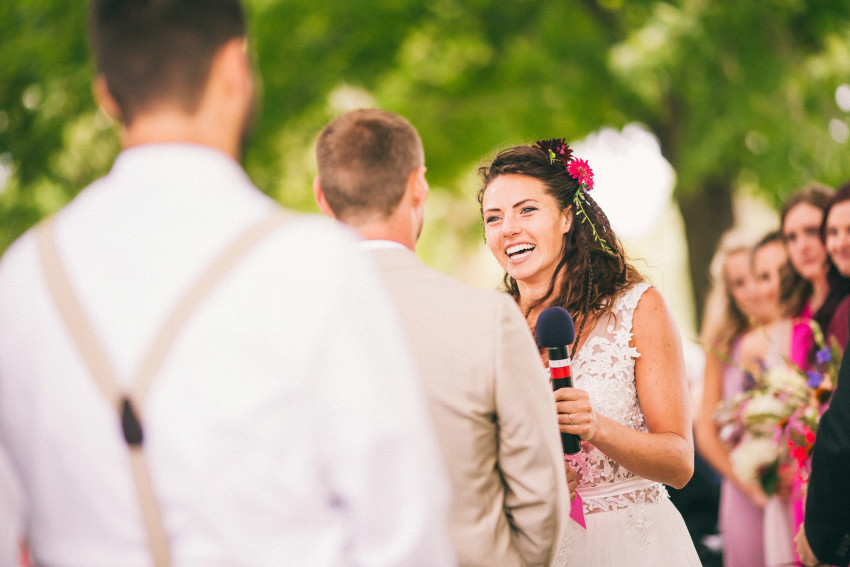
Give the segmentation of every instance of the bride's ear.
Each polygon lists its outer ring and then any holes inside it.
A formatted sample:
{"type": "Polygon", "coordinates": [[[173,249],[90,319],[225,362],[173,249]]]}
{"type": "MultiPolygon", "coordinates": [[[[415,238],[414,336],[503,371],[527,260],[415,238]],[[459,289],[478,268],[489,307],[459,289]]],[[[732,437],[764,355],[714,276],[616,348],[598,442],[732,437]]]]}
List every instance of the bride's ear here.
{"type": "Polygon", "coordinates": [[[573,212],[573,206],[571,205],[561,211],[561,230],[562,234],[568,233],[572,226],[574,217],[573,212]]]}

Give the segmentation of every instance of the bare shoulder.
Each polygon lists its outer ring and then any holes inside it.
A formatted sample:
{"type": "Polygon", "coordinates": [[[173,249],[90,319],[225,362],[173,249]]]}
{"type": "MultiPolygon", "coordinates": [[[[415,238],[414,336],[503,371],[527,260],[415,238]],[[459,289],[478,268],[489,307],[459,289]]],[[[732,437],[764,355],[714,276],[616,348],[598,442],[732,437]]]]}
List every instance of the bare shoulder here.
{"type": "Polygon", "coordinates": [[[657,336],[661,334],[673,333],[678,334],[678,329],[669,307],[662,294],[655,287],[649,286],[642,295],[634,311],[633,326],[634,335],[636,339],[640,336],[657,336]]]}

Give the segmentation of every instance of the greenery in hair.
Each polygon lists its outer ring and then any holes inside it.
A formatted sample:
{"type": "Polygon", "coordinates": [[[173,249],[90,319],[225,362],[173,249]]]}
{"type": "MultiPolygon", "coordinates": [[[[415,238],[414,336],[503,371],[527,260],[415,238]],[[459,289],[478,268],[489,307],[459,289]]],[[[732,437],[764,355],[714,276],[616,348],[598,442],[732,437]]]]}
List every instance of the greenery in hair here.
{"type": "Polygon", "coordinates": [[[573,150],[569,147],[564,138],[537,141],[534,147],[543,151],[548,156],[550,166],[558,161],[566,168],[568,175],[577,181],[579,186],[574,195],[573,200],[576,214],[582,224],[588,223],[590,227],[595,241],[599,243],[602,249],[606,252],[613,255],[614,253],[597,230],[584,207],[585,196],[593,187],[593,173],[587,162],[573,156],[573,150]]]}

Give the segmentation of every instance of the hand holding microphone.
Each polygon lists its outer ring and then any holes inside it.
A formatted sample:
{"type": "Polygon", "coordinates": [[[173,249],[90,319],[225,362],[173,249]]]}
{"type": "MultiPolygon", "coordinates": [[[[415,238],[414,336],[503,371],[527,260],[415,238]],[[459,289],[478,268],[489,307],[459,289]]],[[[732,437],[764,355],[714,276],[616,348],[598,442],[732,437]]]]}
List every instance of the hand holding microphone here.
{"type": "MultiPolygon", "coordinates": [[[[543,310],[537,319],[536,330],[538,346],[548,349],[549,369],[553,390],[557,391],[562,388],[572,388],[571,363],[569,347],[575,339],[575,327],[571,316],[568,311],[558,306],[552,306],[543,310]]],[[[562,447],[565,454],[576,454],[580,449],[580,437],[574,434],[561,432],[562,447]]]]}

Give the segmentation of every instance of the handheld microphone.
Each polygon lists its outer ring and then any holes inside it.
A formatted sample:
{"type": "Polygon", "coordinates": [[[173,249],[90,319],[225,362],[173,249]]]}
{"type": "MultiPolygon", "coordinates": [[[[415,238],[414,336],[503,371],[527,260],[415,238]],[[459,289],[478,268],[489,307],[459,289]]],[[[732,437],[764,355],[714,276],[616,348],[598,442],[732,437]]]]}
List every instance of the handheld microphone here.
{"type": "MultiPolygon", "coordinates": [[[[558,306],[550,306],[542,311],[537,319],[536,330],[538,346],[548,349],[549,368],[553,391],[566,387],[573,387],[571,371],[571,361],[569,347],[575,339],[575,328],[573,320],[568,311],[558,306]]],[[[565,454],[574,454],[580,451],[580,439],[577,435],[561,432],[562,449],[565,454]]]]}

